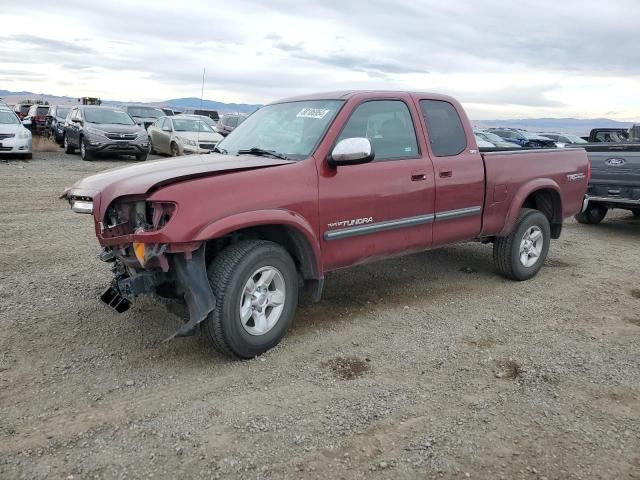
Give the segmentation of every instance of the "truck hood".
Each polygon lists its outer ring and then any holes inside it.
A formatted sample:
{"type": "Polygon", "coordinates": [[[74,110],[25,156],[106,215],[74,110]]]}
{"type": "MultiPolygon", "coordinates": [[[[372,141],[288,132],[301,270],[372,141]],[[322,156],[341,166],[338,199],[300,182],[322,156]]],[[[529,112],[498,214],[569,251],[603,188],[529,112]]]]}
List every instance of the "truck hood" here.
{"type": "Polygon", "coordinates": [[[270,167],[292,163],[292,161],[245,155],[240,156],[216,154],[185,156],[147,162],[130,166],[115,168],[81,179],[71,187],[66,189],[59,198],[85,197],[94,198],[98,193],[105,192],[113,199],[123,195],[136,195],[145,194],[155,187],[194,178],[232,171],[270,167]]]}

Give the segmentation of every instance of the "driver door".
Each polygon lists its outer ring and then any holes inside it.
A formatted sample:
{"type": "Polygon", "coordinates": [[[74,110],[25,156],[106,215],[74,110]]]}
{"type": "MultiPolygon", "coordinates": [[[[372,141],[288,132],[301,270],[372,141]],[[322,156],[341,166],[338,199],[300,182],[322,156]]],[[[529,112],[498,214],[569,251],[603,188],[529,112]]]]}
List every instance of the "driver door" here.
{"type": "Polygon", "coordinates": [[[334,145],[345,138],[364,137],[369,139],[375,154],[374,160],[366,164],[331,167],[324,158],[320,171],[319,184],[320,230],[323,261],[328,271],[368,260],[414,250],[418,251],[428,248],[432,241],[432,223],[434,219],[434,180],[432,164],[428,154],[415,105],[408,99],[381,99],[365,101],[355,106],[334,145]]]}

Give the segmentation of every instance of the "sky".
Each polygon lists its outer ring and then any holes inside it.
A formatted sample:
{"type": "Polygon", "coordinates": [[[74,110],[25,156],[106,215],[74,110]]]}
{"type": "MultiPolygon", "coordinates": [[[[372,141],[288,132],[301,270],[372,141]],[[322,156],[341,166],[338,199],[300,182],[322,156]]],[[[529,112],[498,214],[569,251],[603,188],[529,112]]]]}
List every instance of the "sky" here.
{"type": "Polygon", "coordinates": [[[91,96],[124,101],[160,101],[171,98],[200,97],[203,68],[205,73],[204,98],[226,102],[262,103],[309,92],[355,89],[421,90],[453,95],[460,99],[472,118],[577,117],[640,121],[640,0],[305,0],[233,0],[228,2],[143,0],[0,0],[0,90],[22,91],[76,97],[91,96]]]}

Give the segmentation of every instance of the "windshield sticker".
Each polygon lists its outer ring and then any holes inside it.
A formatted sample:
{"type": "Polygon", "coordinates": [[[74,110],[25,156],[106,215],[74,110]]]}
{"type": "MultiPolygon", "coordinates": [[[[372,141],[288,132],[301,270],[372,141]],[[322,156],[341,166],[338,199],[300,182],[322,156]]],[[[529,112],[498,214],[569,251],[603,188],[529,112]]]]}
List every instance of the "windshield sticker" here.
{"type": "Polygon", "coordinates": [[[309,118],[320,119],[325,118],[326,114],[330,112],[330,110],[326,109],[308,108],[304,108],[295,116],[301,118],[309,118]]]}

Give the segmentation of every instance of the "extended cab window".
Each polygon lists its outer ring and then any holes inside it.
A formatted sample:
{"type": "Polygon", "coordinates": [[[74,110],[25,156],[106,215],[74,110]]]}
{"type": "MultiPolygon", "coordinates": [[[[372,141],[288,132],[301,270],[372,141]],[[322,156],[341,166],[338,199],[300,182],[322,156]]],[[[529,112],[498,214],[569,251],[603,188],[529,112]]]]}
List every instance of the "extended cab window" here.
{"type": "Polygon", "coordinates": [[[412,158],[419,155],[415,130],[408,107],[403,101],[395,100],[377,100],[366,102],[358,106],[351,115],[340,135],[338,141],[348,138],[359,137],[365,137],[370,140],[375,156],[375,160],[386,160],[412,158]]]}
{"type": "Polygon", "coordinates": [[[454,107],[449,103],[444,101],[430,100],[423,100],[419,102],[428,129],[432,150],[435,156],[454,156],[463,152],[467,145],[466,136],[460,117],[454,107]]]}

